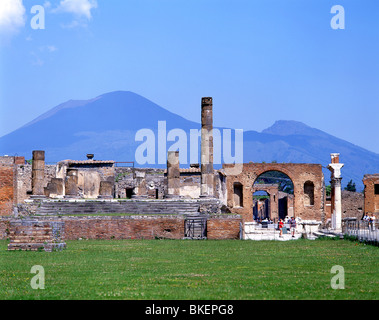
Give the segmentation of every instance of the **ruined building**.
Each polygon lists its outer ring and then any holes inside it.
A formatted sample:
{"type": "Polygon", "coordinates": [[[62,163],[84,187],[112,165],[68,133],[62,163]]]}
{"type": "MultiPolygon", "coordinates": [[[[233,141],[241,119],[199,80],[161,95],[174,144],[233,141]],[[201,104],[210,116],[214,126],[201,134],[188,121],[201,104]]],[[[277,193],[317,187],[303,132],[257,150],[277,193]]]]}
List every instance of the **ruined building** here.
{"type": "MultiPolygon", "coordinates": [[[[153,213],[170,214],[190,214],[194,215],[217,214],[221,217],[223,213],[228,213],[228,220],[224,227],[217,227],[217,220],[209,221],[208,226],[214,224],[213,232],[221,233],[230,228],[234,230],[233,237],[238,236],[241,221],[252,221],[259,216],[275,220],[288,216],[292,216],[305,220],[314,220],[324,224],[331,218],[336,227],[340,229],[341,207],[340,176],[335,175],[341,166],[332,154],[331,172],[332,186],[332,199],[328,202],[326,198],[324,177],[321,164],[279,163],[259,163],[223,164],[221,169],[213,169],[213,100],[209,96],[201,100],[201,163],[192,165],[188,168],[181,168],[177,151],[167,153],[167,169],[152,169],[129,167],[119,167],[114,160],[97,160],[90,153],[84,161],[64,160],[52,165],[45,163],[45,152],[36,150],[32,154],[32,164],[26,163],[24,157],[0,157],[0,215],[5,216],[16,214],[31,214],[43,216],[73,214],[81,215],[101,213],[110,213],[149,214],[153,213]],[[255,183],[259,177],[270,171],[284,173],[292,183],[293,192],[289,194],[279,190],[276,184],[255,183]],[[258,191],[266,193],[266,199],[257,200],[252,195],[258,191]]],[[[364,212],[379,212],[379,175],[366,175],[363,180],[366,187],[364,212]]],[[[174,232],[183,233],[181,222],[175,227],[175,222],[166,220],[167,225],[161,228],[167,233],[174,232]]],[[[149,225],[159,225],[158,221],[150,217],[149,225]]]]}

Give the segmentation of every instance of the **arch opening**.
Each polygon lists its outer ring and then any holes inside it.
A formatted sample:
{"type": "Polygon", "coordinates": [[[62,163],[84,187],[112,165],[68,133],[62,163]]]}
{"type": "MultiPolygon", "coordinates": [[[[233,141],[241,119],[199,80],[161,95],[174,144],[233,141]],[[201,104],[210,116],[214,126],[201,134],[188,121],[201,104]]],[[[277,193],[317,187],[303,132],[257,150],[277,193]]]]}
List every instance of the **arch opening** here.
{"type": "Polygon", "coordinates": [[[267,220],[276,222],[280,219],[284,220],[288,217],[294,216],[294,185],[291,179],[283,172],[273,170],[271,171],[267,171],[259,175],[255,180],[253,184],[253,214],[254,220],[260,221],[261,217],[258,212],[262,212],[262,207],[266,210],[264,215],[267,220]],[[264,203],[263,205],[261,193],[266,192],[264,203]]]}

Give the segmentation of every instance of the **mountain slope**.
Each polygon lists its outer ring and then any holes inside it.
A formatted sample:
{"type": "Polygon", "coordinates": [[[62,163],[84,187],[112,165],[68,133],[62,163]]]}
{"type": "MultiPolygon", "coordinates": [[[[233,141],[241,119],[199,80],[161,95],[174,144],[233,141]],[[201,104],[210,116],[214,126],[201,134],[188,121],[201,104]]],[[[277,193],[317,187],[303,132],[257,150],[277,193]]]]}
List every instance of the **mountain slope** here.
{"type": "MultiPolygon", "coordinates": [[[[46,150],[46,162],[55,162],[65,159],[85,159],[86,153],[94,153],[96,159],[123,161],[135,161],[136,150],[143,142],[135,141],[136,132],[141,129],[151,129],[157,138],[158,121],[166,121],[167,131],[175,128],[179,128],[185,131],[189,140],[190,134],[190,129],[200,129],[199,123],[189,121],[132,92],[117,91],[105,94],[90,100],[71,100],[56,107],[27,124],[11,133],[0,138],[0,154],[23,155],[27,159],[31,158],[32,150],[46,150]]],[[[244,131],[244,162],[270,162],[319,163],[326,167],[330,161],[330,153],[339,151],[341,162],[345,163],[343,170],[343,182],[344,186],[351,178],[361,188],[364,173],[379,173],[379,155],[359,147],[348,142],[296,121],[276,121],[274,125],[260,132],[252,131],[244,131]]],[[[324,167],[325,183],[329,183],[330,172],[324,167]]],[[[199,114],[199,121],[201,116],[200,106],[195,106],[193,111],[199,114]]],[[[155,153],[159,150],[156,140],[155,153]]],[[[168,148],[175,142],[167,142],[168,148]]],[[[189,164],[189,154],[187,158],[189,164]]]]}

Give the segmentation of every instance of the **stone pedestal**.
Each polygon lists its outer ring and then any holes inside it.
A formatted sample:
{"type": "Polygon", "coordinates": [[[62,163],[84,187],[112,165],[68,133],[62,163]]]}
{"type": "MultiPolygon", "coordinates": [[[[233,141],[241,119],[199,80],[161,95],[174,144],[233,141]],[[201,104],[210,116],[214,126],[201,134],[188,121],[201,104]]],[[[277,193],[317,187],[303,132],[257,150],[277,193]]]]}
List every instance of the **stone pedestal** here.
{"type": "Polygon", "coordinates": [[[201,114],[201,177],[201,198],[214,197],[214,179],[213,156],[213,101],[211,97],[202,97],[201,114]]]}

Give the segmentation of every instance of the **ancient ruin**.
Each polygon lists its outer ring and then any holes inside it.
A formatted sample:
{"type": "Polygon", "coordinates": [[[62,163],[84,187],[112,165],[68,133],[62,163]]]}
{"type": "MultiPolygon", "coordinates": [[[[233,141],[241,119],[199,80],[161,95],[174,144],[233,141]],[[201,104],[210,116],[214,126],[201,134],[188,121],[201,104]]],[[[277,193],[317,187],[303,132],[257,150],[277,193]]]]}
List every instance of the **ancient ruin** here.
{"type": "MultiPolygon", "coordinates": [[[[351,213],[344,203],[341,187],[341,169],[344,165],[339,162],[339,154],[333,153],[328,168],[331,172],[331,182],[332,190],[330,198],[326,197],[325,182],[321,164],[293,163],[257,163],[225,164],[219,169],[213,169],[213,98],[206,97],[201,99],[201,164],[191,164],[188,168],[180,168],[178,151],[167,152],[167,169],[139,168],[132,166],[118,166],[114,160],[96,160],[94,154],[87,154],[87,160],[63,160],[55,164],[46,164],[44,150],[32,151],[32,161],[25,161],[24,157],[0,156],[0,217],[0,237],[10,236],[5,232],[11,224],[17,226],[11,220],[18,216],[30,216],[41,221],[57,218],[64,222],[67,239],[74,239],[81,236],[91,238],[145,238],[164,237],[171,238],[206,237],[215,239],[228,238],[255,238],[246,236],[247,229],[254,233],[258,220],[266,219],[273,222],[293,216],[301,223],[304,229],[328,225],[329,220],[333,230],[340,231],[342,227],[342,218],[351,213]],[[256,183],[259,177],[272,171],[286,175],[293,185],[293,193],[283,192],[276,183],[256,183]],[[263,192],[268,196],[255,198],[255,192],[263,192]],[[114,217],[106,216],[118,213],[128,215],[114,217]]],[[[364,212],[377,214],[379,210],[379,174],[369,174],[362,179],[365,185],[364,212]]],[[[363,212],[361,203],[354,210],[363,212]]]]}

